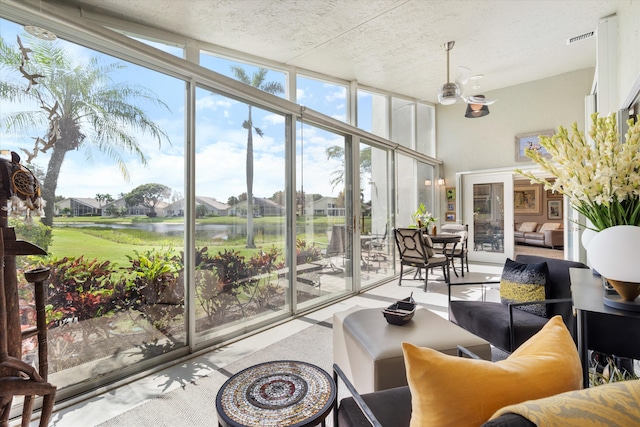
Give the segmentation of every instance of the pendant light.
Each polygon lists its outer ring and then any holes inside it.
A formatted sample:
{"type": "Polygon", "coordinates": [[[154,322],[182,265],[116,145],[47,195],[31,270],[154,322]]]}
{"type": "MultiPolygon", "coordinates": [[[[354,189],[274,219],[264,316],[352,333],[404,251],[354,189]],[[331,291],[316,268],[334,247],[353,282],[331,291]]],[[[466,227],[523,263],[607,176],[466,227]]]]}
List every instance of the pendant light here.
{"type": "MultiPolygon", "coordinates": [[[[491,113],[488,108],[488,105],[484,104],[469,103],[466,110],[465,117],[470,118],[476,118],[483,117],[491,113]]],[[[480,98],[484,99],[486,97],[483,95],[477,95],[473,98],[480,98]]]]}

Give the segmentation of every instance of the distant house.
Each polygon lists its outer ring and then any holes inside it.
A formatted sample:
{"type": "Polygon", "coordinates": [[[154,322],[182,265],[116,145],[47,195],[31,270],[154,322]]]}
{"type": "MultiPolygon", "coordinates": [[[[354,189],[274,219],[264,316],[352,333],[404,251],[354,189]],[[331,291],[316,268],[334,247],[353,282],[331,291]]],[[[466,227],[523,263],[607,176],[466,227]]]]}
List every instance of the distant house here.
{"type": "Polygon", "coordinates": [[[67,214],[71,216],[101,216],[103,207],[95,198],[79,198],[71,197],[73,198],[68,198],[56,203],[56,215],[60,215],[67,214]]]}
{"type": "MultiPolygon", "coordinates": [[[[217,199],[210,197],[202,197],[196,196],[196,206],[204,206],[208,216],[228,216],[230,207],[226,204],[218,201],[217,199]]],[[[185,210],[185,200],[184,198],[167,205],[166,209],[165,209],[167,216],[184,216],[185,210]]]]}
{"type": "MultiPolygon", "coordinates": [[[[103,208],[103,216],[109,216],[109,212],[113,212],[114,210],[121,211],[124,207],[125,211],[124,215],[129,216],[136,216],[147,215],[151,212],[150,208],[144,206],[138,205],[131,207],[127,206],[124,198],[121,198],[107,204],[103,208]]],[[[161,201],[155,208],[156,215],[161,217],[168,216],[166,213],[167,203],[161,201]]]]}
{"type": "MultiPolygon", "coordinates": [[[[267,199],[254,197],[254,203],[253,208],[254,212],[254,216],[285,216],[285,208],[271,200],[267,199]]],[[[247,212],[247,201],[245,200],[229,208],[229,216],[246,216],[247,212]]]]}
{"type": "Polygon", "coordinates": [[[333,217],[338,216],[345,216],[346,212],[346,209],[337,207],[337,198],[333,197],[323,197],[319,199],[312,202],[313,216],[329,216],[333,217]]]}

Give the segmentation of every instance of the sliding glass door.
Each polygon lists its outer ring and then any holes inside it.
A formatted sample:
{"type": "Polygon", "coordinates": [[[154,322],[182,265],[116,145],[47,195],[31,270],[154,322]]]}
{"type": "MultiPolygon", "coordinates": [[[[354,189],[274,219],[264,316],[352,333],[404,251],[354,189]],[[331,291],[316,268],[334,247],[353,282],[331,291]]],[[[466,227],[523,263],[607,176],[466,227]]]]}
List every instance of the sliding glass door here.
{"type": "Polygon", "coordinates": [[[285,279],[285,213],[285,153],[286,137],[285,116],[199,87],[196,92],[195,196],[192,202],[183,203],[179,215],[193,207],[195,211],[195,273],[194,278],[195,330],[198,343],[234,334],[272,318],[285,315],[290,308],[289,289],[285,279]]]}
{"type": "Polygon", "coordinates": [[[393,263],[394,244],[392,232],[393,224],[390,190],[392,185],[390,172],[391,168],[391,152],[361,141],[360,146],[359,174],[360,178],[360,227],[361,271],[360,275],[362,287],[373,284],[389,277],[394,274],[393,263]]]}
{"type": "Polygon", "coordinates": [[[297,127],[296,158],[296,265],[295,285],[297,305],[298,309],[304,309],[350,291],[352,286],[353,266],[353,220],[353,211],[350,176],[347,171],[350,158],[347,139],[343,136],[299,120],[297,127]]]}

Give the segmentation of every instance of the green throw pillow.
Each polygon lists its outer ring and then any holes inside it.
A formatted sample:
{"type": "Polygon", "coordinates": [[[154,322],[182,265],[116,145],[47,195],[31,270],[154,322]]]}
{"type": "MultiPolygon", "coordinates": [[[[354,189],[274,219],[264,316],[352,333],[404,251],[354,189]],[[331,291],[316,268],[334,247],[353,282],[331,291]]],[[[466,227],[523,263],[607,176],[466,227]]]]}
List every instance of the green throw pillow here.
{"type": "MultiPolygon", "coordinates": [[[[513,303],[544,300],[546,297],[546,289],[548,278],[548,267],[546,262],[531,264],[524,264],[507,258],[503,270],[500,285],[500,294],[501,302],[506,305],[513,303]]],[[[533,304],[531,305],[517,306],[515,308],[535,314],[539,316],[548,317],[546,304],[533,304]]]]}

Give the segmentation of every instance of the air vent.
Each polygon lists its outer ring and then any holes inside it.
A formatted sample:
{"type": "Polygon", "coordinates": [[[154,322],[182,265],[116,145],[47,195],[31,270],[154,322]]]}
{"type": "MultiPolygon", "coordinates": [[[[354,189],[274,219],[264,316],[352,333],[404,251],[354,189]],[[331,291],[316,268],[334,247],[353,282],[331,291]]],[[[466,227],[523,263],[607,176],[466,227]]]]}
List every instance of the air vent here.
{"type": "Polygon", "coordinates": [[[581,41],[595,36],[595,31],[592,31],[567,39],[566,44],[568,45],[576,43],[581,41]]]}

